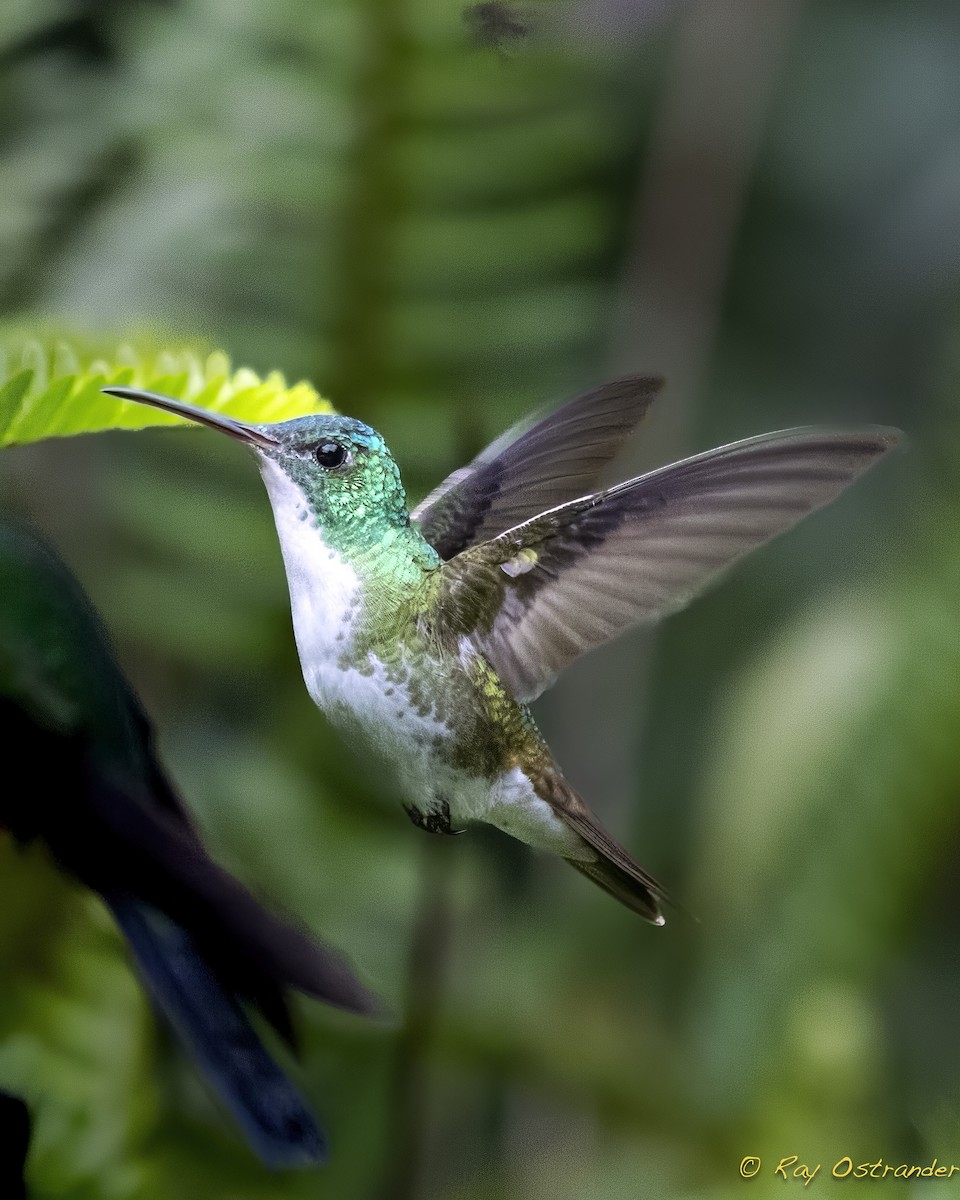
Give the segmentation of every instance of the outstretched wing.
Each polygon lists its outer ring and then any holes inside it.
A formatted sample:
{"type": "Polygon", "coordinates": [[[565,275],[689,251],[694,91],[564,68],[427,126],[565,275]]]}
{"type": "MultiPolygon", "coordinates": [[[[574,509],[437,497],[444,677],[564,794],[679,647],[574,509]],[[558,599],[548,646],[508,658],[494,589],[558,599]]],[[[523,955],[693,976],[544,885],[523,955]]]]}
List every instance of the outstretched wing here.
{"type": "Polygon", "coordinates": [[[556,673],[581,654],[613,638],[637,622],[657,618],[678,609],[733,562],[830,501],[898,441],[898,431],[870,428],[851,432],[800,429],[766,435],[710,451],[549,511],[483,544],[471,547],[443,566],[441,608],[452,631],[472,633],[503,680],[520,700],[531,700],[547,687],[556,673]]]}
{"type": "Polygon", "coordinates": [[[456,470],[413,510],[411,518],[425,538],[447,560],[467,547],[486,540],[542,512],[591,491],[600,470],[614,457],[628,434],[636,427],[663,384],[660,378],[632,376],[609,382],[576,397],[536,423],[522,422],[497,439],[467,466],[456,470]]]}

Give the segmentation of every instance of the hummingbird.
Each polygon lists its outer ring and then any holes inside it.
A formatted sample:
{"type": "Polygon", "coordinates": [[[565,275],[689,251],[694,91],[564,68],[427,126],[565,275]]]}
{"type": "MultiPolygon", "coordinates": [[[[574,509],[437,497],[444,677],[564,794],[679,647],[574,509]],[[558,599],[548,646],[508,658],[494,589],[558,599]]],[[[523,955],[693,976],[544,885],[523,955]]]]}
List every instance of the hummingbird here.
{"type": "Polygon", "coordinates": [[[835,497],[898,442],[898,431],[874,426],[841,431],[812,427],[770,433],[724,446],[597,491],[597,476],[644,416],[664,382],[657,377],[629,376],[587,391],[540,419],[514,427],[409,510],[397,465],[380,433],[354,418],[315,414],[271,424],[248,424],[153,393],[121,387],[104,389],[112,395],[150,405],[225,433],[253,450],[271,503],[289,587],[294,632],[307,690],[329,719],[385,768],[414,824],[432,833],[460,833],[469,822],[487,822],[536,848],[557,854],[629,908],[660,926],[668,893],[603,826],[563,774],[528,707],[565,665],[632,627],[679,610],[728,566],[835,497]]]}
{"type": "Polygon", "coordinates": [[[45,544],[24,529],[0,524],[0,754],[10,767],[0,796],[0,823],[20,844],[41,841],[61,869],[102,896],[129,945],[151,997],[265,1164],[283,1168],[322,1160],[325,1140],[304,1100],[262,1043],[246,1008],[258,1010],[292,1048],[296,1041],[286,998],[289,987],[354,1013],[376,1012],[376,1002],[339,955],[320,944],[294,924],[271,914],[237,880],[211,860],[187,811],[156,755],[150,722],[116,661],[101,620],[75,578],[45,544]]]}

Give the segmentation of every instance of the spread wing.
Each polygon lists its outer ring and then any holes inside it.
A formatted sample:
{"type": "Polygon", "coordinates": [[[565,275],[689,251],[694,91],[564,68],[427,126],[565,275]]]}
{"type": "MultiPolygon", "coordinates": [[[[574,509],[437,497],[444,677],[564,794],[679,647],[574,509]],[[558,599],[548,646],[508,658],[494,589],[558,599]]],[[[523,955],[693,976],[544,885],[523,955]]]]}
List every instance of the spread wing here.
{"type": "Polygon", "coordinates": [[[832,500],[897,442],[898,431],[870,428],[851,432],[800,429],[762,436],[705,453],[561,506],[467,550],[442,567],[442,610],[452,632],[472,633],[502,679],[522,701],[539,695],[558,671],[581,654],[613,638],[637,622],[657,618],[678,609],[738,558],[796,524],[803,516],[832,500]]]}
{"type": "Polygon", "coordinates": [[[660,378],[632,376],[609,382],[576,397],[536,423],[523,422],[500,437],[468,465],[454,472],[411,512],[411,519],[444,559],[449,559],[467,547],[489,539],[543,511],[590,492],[601,469],[615,456],[624,440],[640,421],[663,384],[660,378]]]}

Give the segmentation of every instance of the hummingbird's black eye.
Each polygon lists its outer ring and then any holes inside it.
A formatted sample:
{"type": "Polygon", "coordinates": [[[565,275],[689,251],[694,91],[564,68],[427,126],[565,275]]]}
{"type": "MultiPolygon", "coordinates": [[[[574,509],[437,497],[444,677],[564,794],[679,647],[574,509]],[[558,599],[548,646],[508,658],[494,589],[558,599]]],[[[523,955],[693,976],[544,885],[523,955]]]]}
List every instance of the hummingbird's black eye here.
{"type": "Polygon", "coordinates": [[[321,467],[331,470],[343,466],[348,459],[348,452],[345,446],[339,443],[331,441],[326,441],[318,445],[314,453],[317,462],[321,467]]]}

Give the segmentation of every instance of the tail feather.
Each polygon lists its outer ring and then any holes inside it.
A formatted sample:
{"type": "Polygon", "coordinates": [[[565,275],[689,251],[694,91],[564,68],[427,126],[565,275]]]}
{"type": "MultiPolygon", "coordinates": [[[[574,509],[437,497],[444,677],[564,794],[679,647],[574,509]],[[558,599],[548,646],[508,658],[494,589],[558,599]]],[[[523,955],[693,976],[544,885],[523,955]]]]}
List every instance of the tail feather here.
{"type": "Polygon", "coordinates": [[[316,1163],[326,1159],[326,1141],[306,1103],[262,1043],[236,996],[224,986],[190,935],[158,911],[128,896],[110,895],[105,898],[136,957],[150,994],[185,1044],[201,1071],[244,1131],[253,1149],[267,1166],[279,1168],[316,1163]]]}
{"type": "Polygon", "coordinates": [[[656,925],[663,925],[665,921],[661,907],[662,903],[673,904],[665,889],[605,830],[580,796],[556,769],[541,782],[541,793],[559,817],[571,827],[596,854],[590,859],[566,858],[573,866],[626,906],[656,925]]]}
{"type": "Polygon", "coordinates": [[[632,877],[609,861],[602,858],[590,861],[568,858],[566,861],[627,907],[655,925],[663,925],[665,921],[660,905],[660,900],[665,898],[662,891],[653,891],[647,884],[632,877]]]}

